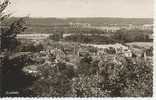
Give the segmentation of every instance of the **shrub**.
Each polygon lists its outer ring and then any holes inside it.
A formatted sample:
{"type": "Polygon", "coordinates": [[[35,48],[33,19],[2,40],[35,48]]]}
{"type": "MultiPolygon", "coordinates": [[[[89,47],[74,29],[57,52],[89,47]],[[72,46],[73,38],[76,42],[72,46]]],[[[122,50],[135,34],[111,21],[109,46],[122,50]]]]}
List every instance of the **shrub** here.
{"type": "Polygon", "coordinates": [[[21,44],[17,46],[16,51],[19,52],[38,52],[43,50],[44,48],[42,43],[36,41],[36,42],[25,40],[26,41],[22,40],[24,41],[20,43],[21,44]]]}
{"type": "Polygon", "coordinates": [[[34,94],[34,95],[44,97],[46,96],[50,97],[50,96],[54,97],[71,96],[72,92],[72,87],[71,89],[72,81],[72,77],[76,76],[75,75],[75,74],[71,66],[69,67],[65,65],[67,64],[60,62],[56,64],[56,65],[52,63],[50,64],[45,64],[41,66],[40,65],[38,69],[41,76],[37,81],[35,81],[31,88],[34,94]]]}

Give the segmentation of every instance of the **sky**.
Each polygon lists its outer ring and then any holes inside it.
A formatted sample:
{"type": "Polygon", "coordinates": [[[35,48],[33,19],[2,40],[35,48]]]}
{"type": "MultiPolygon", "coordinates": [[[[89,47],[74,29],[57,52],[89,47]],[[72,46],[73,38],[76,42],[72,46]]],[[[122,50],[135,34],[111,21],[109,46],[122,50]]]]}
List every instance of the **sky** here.
{"type": "Polygon", "coordinates": [[[11,2],[10,7],[9,5],[8,11],[12,13],[14,15],[12,16],[20,17],[24,16],[37,17],[113,17],[132,18],[152,18],[153,16],[153,0],[10,0],[11,2]]]}

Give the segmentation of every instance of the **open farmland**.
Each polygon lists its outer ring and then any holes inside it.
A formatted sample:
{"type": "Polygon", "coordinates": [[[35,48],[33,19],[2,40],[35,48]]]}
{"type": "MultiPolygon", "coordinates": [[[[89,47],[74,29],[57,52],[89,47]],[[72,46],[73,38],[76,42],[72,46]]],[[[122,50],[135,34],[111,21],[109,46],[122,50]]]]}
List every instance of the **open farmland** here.
{"type": "MultiPolygon", "coordinates": [[[[98,18],[94,17],[89,18],[85,17],[87,18],[29,18],[29,22],[28,20],[27,25],[29,27],[26,31],[25,29],[25,33],[29,33],[33,32],[40,33],[45,33],[62,32],[66,32],[66,29],[68,29],[67,32],[70,32],[71,23],[73,23],[73,25],[83,26],[90,25],[94,27],[97,27],[97,29],[101,29],[100,28],[109,26],[108,28],[114,25],[118,27],[117,28],[120,27],[130,25],[149,25],[153,24],[153,19],[147,18],[107,18],[103,17],[105,18],[96,17],[98,18]]],[[[4,25],[8,25],[15,20],[19,18],[11,18],[11,19],[4,22],[3,23],[4,25]]],[[[116,27],[114,27],[115,28],[116,30],[116,27]]]]}

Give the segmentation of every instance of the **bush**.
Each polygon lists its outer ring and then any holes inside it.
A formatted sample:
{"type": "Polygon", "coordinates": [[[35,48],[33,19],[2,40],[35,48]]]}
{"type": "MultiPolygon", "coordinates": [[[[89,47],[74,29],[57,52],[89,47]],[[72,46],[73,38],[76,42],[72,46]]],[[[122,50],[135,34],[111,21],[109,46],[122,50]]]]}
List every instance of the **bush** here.
{"type": "Polygon", "coordinates": [[[74,79],[73,82],[72,86],[73,90],[73,92],[72,96],[77,97],[105,97],[107,96],[108,98],[109,94],[109,91],[105,90],[102,90],[98,85],[99,81],[99,77],[96,75],[92,75],[88,76],[84,75],[80,75],[79,77],[74,79]]]}
{"type": "Polygon", "coordinates": [[[8,92],[16,91],[20,93],[15,95],[16,96],[28,96],[32,94],[28,93],[24,93],[26,92],[22,93],[24,92],[27,87],[31,86],[32,83],[35,79],[36,78],[30,75],[26,75],[22,70],[26,65],[30,65],[33,64],[33,63],[30,58],[30,55],[28,54],[22,55],[18,53],[16,54],[15,54],[11,56],[6,56],[3,58],[1,71],[2,75],[2,84],[1,82],[2,86],[3,94],[1,95],[6,96],[12,96],[8,94],[5,93],[8,92]]]}
{"type": "MultiPolygon", "coordinates": [[[[153,74],[152,73],[153,69],[151,63],[145,63],[143,59],[142,58],[136,59],[138,58],[126,58],[121,56],[120,58],[115,61],[112,60],[113,56],[108,57],[106,56],[110,54],[106,54],[103,58],[104,59],[98,59],[94,58],[90,55],[87,55],[80,60],[80,63],[77,64],[78,68],[76,69],[65,62],[61,62],[55,63],[52,61],[49,62],[44,64],[39,64],[38,70],[40,74],[40,77],[33,84],[30,89],[32,92],[34,97],[35,96],[41,96],[64,97],[68,96],[69,97],[107,97],[126,97],[124,96],[131,97],[138,97],[142,96],[144,97],[148,97],[152,96],[153,92],[152,91],[153,86],[152,79],[153,74]],[[117,63],[119,62],[119,59],[121,63],[117,63]]],[[[118,55],[113,55],[116,56],[118,55]]]]}
{"type": "Polygon", "coordinates": [[[50,64],[45,64],[39,67],[38,69],[41,76],[37,81],[36,80],[32,86],[31,90],[33,91],[34,95],[44,97],[50,97],[50,96],[54,97],[71,96],[72,92],[72,87],[71,89],[72,83],[72,77],[76,76],[75,75],[74,71],[71,66],[69,67],[65,65],[67,64],[60,62],[56,64],[56,65],[52,63],[50,64]]]}
{"type": "Polygon", "coordinates": [[[24,41],[23,39],[23,42],[19,43],[21,44],[17,46],[16,51],[19,52],[38,52],[43,50],[44,48],[42,43],[38,42],[34,42],[26,40],[24,41]]]}
{"type": "Polygon", "coordinates": [[[76,34],[78,35],[73,35],[65,37],[64,39],[67,41],[78,42],[82,43],[86,43],[101,44],[112,44],[118,42],[116,40],[111,37],[103,36],[95,35],[97,36],[91,35],[93,36],[88,36],[81,34],[76,34]]]}
{"type": "Polygon", "coordinates": [[[113,62],[108,63],[110,62],[104,63],[101,67],[100,65],[99,71],[101,76],[101,80],[102,80],[100,84],[101,84],[101,88],[105,89],[109,91],[111,91],[110,94],[110,96],[120,97],[123,96],[138,96],[136,97],[145,96],[152,96],[152,66],[150,65],[146,65],[142,58],[140,61],[136,61],[136,65],[135,63],[134,65],[132,59],[127,59],[126,62],[123,63],[123,65],[118,65],[111,63],[113,62]],[[151,87],[148,87],[149,86],[151,87]],[[135,91],[137,92],[134,92],[135,91]]]}

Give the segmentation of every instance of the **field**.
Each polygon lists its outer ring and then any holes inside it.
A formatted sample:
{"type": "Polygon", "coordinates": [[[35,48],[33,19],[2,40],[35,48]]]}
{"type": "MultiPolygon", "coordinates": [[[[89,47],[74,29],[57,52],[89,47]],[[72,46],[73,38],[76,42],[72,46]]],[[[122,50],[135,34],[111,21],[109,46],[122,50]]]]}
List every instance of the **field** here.
{"type": "MultiPolygon", "coordinates": [[[[109,18],[105,17],[107,18],[92,17],[88,18],[87,17],[85,18],[29,18],[29,20],[27,22],[28,29],[24,32],[27,33],[33,33],[31,32],[40,33],[49,33],[62,32],[66,32],[67,29],[67,32],[71,32],[68,30],[72,29],[68,26],[70,26],[70,23],[76,24],[75,23],[79,25],[79,24],[83,24],[84,25],[88,24],[95,27],[101,27],[109,25],[125,26],[130,24],[135,25],[152,24],[153,24],[153,19],[147,18],[109,18]]],[[[5,22],[2,23],[5,25],[9,24],[15,20],[19,19],[17,18],[13,18],[9,20],[8,20],[5,22]]]]}

